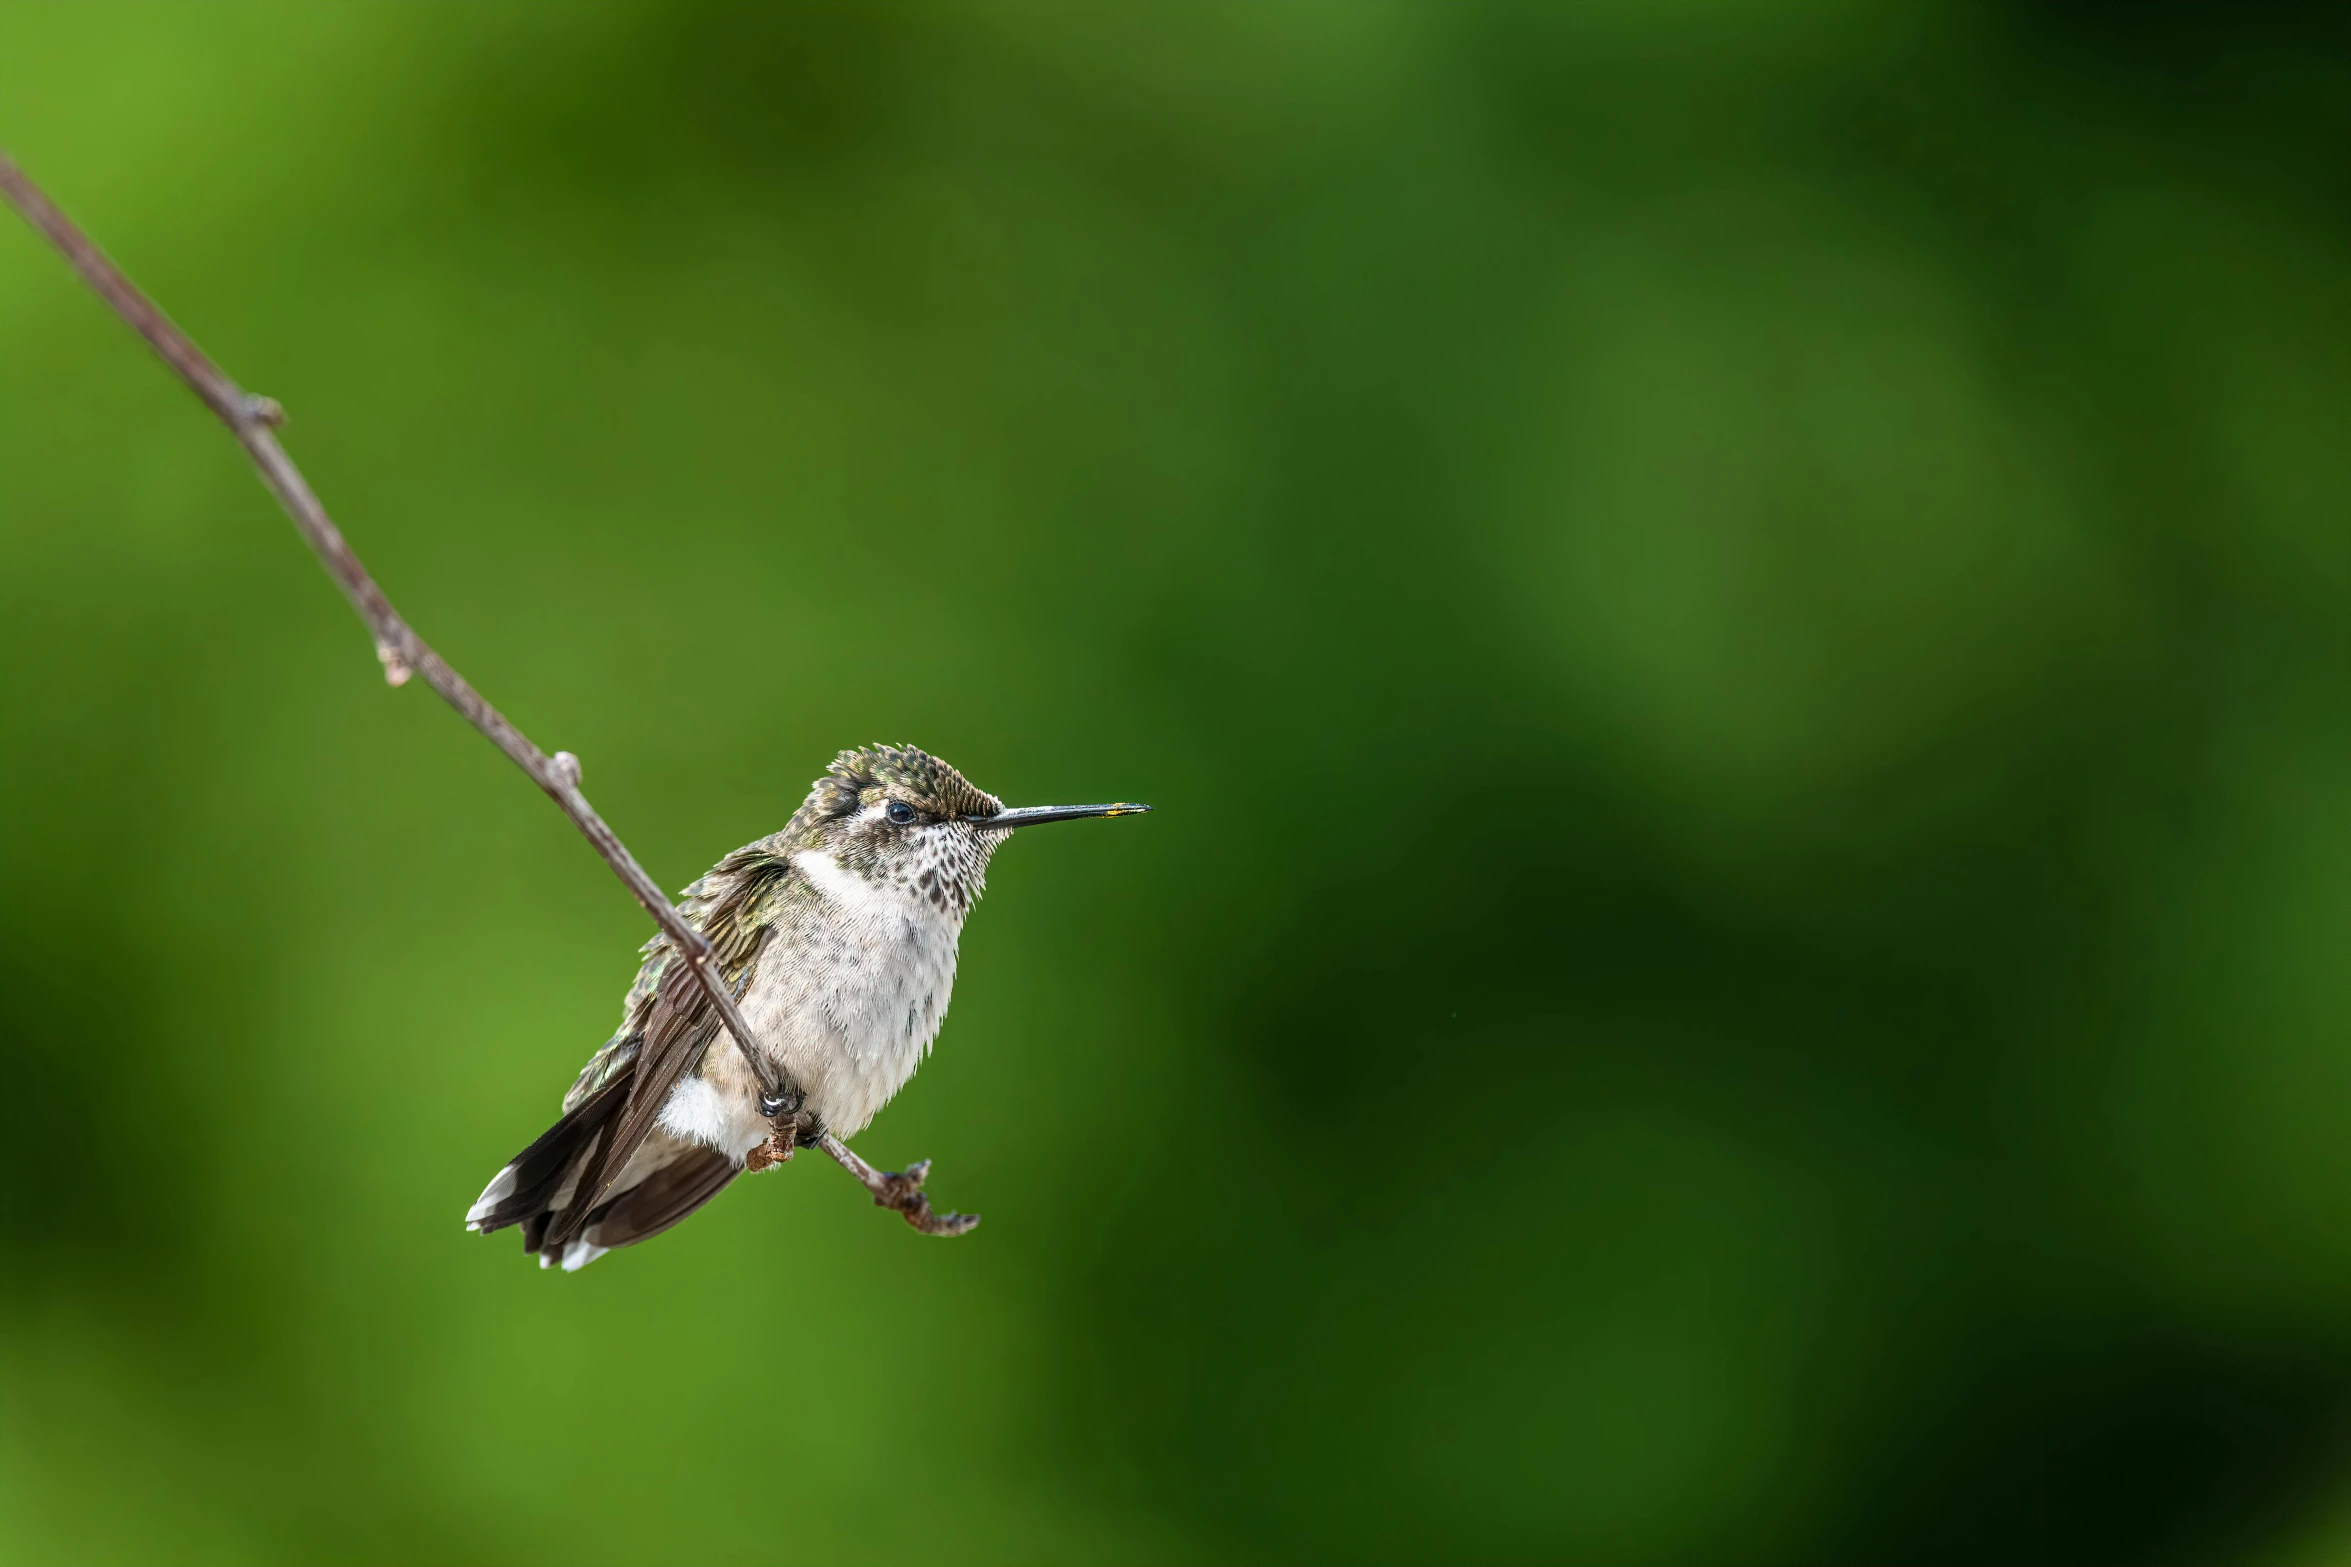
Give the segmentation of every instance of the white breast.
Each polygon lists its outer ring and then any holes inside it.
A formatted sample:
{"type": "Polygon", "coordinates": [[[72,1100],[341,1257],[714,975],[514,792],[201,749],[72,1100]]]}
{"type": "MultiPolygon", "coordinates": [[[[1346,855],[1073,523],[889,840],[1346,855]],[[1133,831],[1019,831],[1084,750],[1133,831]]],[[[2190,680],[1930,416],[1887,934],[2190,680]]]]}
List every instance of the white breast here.
{"type": "Polygon", "coordinates": [[[952,992],[961,919],[910,888],[880,884],[839,866],[829,855],[811,849],[794,856],[794,865],[827,902],[826,916],[818,925],[769,944],[743,1001],[747,1022],[783,1050],[786,1064],[828,1126],[843,1136],[854,1135],[911,1078],[939,1032],[952,992]]]}
{"type": "MultiPolygon", "coordinates": [[[[775,1052],[828,1128],[845,1138],[861,1130],[913,1075],[938,1034],[951,996],[964,905],[923,892],[916,884],[877,882],[841,866],[829,854],[809,849],[794,856],[794,866],[824,902],[794,909],[762,949],[738,1002],[762,1047],[775,1052]]],[[[712,1050],[665,1104],[661,1122],[672,1134],[720,1148],[737,1159],[767,1136],[769,1125],[757,1112],[757,1085],[735,1050],[712,1050]]]]}

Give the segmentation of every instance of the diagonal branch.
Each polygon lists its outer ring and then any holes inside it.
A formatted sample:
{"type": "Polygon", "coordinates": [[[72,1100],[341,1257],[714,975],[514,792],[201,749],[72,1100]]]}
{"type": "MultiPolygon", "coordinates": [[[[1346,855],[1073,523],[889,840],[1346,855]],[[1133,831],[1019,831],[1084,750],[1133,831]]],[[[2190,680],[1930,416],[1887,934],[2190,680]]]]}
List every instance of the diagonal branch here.
{"type": "Polygon", "coordinates": [[[328,516],[306,481],[271,431],[284,417],[274,400],[245,394],[70,221],[5,153],[0,153],[0,194],[60,250],[85,282],[146,341],[228,427],[258,466],[263,479],[370,630],[388,682],[397,687],[417,673],[556,802],[682,954],[761,1086],[764,1110],[772,1117],[798,1111],[803,1098],[795,1084],[752,1046],[753,1036],[722,981],[708,941],[687,924],[581,793],[579,760],[566,751],[549,758],[423,641],[395,610],[328,516]]]}

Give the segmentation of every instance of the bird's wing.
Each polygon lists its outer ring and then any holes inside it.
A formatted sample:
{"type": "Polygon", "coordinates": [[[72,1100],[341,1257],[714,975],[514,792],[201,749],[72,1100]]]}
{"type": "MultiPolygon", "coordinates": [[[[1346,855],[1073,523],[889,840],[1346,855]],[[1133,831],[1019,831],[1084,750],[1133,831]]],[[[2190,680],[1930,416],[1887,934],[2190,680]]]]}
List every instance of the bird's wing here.
{"type": "Polygon", "coordinates": [[[599,1215],[588,1224],[582,1237],[592,1246],[606,1249],[633,1244],[654,1236],[682,1221],[741,1173],[741,1166],[716,1148],[702,1147],[674,1158],[616,1198],[602,1205],[599,1215]]]}
{"type": "MultiPolygon", "coordinates": [[[[679,1080],[695,1067],[724,1029],[705,992],[665,937],[648,945],[648,958],[631,997],[629,1023],[618,1040],[592,1061],[580,1082],[599,1076],[599,1064],[618,1051],[634,1060],[635,1069],[615,1133],[603,1142],[566,1214],[571,1228],[586,1222],[657,1122],[661,1109],[679,1080]]],[[[756,957],[772,932],[771,898],[791,872],[789,861],[764,842],[734,852],[689,890],[681,912],[709,939],[721,974],[731,993],[739,995],[756,957]]]]}

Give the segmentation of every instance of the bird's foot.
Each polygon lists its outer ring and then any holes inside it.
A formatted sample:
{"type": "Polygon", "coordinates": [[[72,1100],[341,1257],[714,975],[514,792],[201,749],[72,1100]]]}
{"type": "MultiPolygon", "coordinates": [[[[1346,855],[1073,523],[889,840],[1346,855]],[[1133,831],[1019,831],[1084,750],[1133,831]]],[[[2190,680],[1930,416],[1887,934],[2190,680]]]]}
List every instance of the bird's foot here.
{"type": "Polygon", "coordinates": [[[794,1124],[786,1119],[778,1123],[766,1141],[753,1148],[746,1157],[744,1169],[746,1173],[756,1173],[789,1161],[793,1156],[796,1141],[794,1124]]]}
{"type": "Polygon", "coordinates": [[[865,1185],[877,1205],[897,1211],[910,1226],[927,1235],[956,1236],[967,1233],[980,1223],[979,1214],[933,1213],[923,1188],[931,1165],[928,1160],[918,1161],[903,1172],[885,1172],[874,1169],[829,1133],[820,1134],[819,1145],[865,1185]]]}
{"type": "Polygon", "coordinates": [[[744,1173],[756,1173],[791,1160],[796,1148],[817,1142],[823,1134],[822,1122],[812,1113],[800,1107],[788,1113],[779,1113],[771,1118],[771,1130],[767,1140],[750,1151],[745,1158],[744,1173]]]}

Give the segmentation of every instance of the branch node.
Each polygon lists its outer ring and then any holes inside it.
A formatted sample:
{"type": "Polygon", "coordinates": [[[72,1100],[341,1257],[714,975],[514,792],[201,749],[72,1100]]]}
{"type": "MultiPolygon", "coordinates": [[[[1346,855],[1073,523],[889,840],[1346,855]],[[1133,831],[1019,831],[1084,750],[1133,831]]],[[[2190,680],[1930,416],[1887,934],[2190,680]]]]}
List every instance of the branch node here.
{"type": "Polygon", "coordinates": [[[865,1185],[876,1205],[896,1211],[911,1227],[926,1235],[953,1237],[967,1234],[981,1222],[979,1214],[933,1213],[923,1187],[930,1169],[929,1160],[916,1161],[903,1172],[885,1172],[874,1169],[830,1132],[819,1132],[814,1143],[865,1185]]]}
{"type": "MultiPolygon", "coordinates": [[[[388,685],[400,687],[418,672],[454,709],[542,786],[546,758],[433,651],[400,617],[347,544],[284,451],[260,430],[283,423],[284,410],[274,399],[242,392],[0,150],[0,199],[17,210],[56,247],[78,274],[236,434],[261,471],[265,483],[368,626],[388,685]]],[[[803,1097],[788,1072],[762,1055],[711,957],[710,942],[674,907],[579,792],[577,757],[558,754],[551,797],[691,964],[692,972],[760,1086],[763,1105],[797,1112],[803,1097]]]]}

